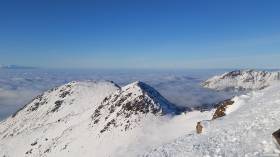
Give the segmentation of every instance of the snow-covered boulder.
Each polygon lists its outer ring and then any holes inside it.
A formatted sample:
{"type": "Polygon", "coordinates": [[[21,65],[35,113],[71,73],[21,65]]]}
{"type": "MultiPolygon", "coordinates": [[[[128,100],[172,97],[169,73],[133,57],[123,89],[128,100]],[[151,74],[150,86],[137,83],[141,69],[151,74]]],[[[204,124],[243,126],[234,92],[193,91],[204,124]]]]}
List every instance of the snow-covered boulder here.
{"type": "Polygon", "coordinates": [[[203,87],[212,89],[217,90],[239,90],[237,91],[244,90],[257,90],[262,89],[270,85],[274,82],[280,80],[280,72],[256,71],[258,70],[238,70],[234,71],[228,72],[218,76],[215,76],[209,79],[202,83],[203,87]]]}

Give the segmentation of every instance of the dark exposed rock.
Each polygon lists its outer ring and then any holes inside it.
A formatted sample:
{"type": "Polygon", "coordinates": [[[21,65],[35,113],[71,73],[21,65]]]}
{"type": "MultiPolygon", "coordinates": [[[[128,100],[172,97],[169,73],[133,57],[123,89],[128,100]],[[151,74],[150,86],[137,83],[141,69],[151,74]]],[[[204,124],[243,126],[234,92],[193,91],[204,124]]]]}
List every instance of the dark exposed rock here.
{"type": "Polygon", "coordinates": [[[278,144],[279,148],[280,146],[280,129],[276,131],[271,135],[275,138],[275,139],[278,144]]]}
{"type": "Polygon", "coordinates": [[[71,91],[63,91],[59,96],[62,98],[64,98],[71,93],[69,92],[71,91]]]}
{"type": "Polygon", "coordinates": [[[33,141],[35,142],[31,143],[31,146],[35,146],[37,143],[37,141],[33,141]]]}
{"type": "Polygon", "coordinates": [[[223,79],[227,77],[232,77],[232,78],[237,76],[240,75],[241,75],[241,71],[239,70],[234,70],[236,71],[232,71],[228,73],[222,77],[223,79]]]}
{"type": "Polygon", "coordinates": [[[24,154],[32,154],[32,149],[31,149],[29,150],[24,154]]]}
{"type": "Polygon", "coordinates": [[[94,120],[94,124],[97,124],[99,121],[99,119],[95,119],[97,120],[94,120]]]}
{"type": "Polygon", "coordinates": [[[61,149],[64,150],[66,149],[68,145],[63,145],[65,146],[61,149]]]}
{"type": "Polygon", "coordinates": [[[47,149],[43,152],[46,153],[50,152],[50,149],[47,149]]]}
{"type": "MultiPolygon", "coordinates": [[[[14,117],[21,111],[27,107],[28,105],[36,100],[39,102],[42,101],[43,97],[43,94],[37,96],[33,99],[32,100],[32,101],[28,103],[18,110],[13,114],[12,113],[12,117],[14,117]]],[[[42,102],[38,104],[37,102],[32,106],[27,110],[29,111],[33,111],[37,110],[39,106],[45,103],[46,103],[46,99],[45,102],[42,102]]]]}
{"type": "Polygon", "coordinates": [[[149,113],[154,115],[159,116],[167,114],[176,114],[181,113],[184,109],[180,109],[161,96],[159,92],[144,83],[140,82],[137,82],[122,90],[118,91],[110,96],[106,97],[94,112],[92,116],[91,116],[93,124],[101,124],[100,121],[103,120],[102,124],[107,124],[99,131],[102,133],[108,130],[113,127],[117,127],[122,126],[121,130],[127,130],[133,127],[132,123],[141,121],[139,118],[149,113]],[[132,117],[135,118],[134,121],[129,121],[132,117]]]}
{"type": "Polygon", "coordinates": [[[63,102],[63,100],[59,100],[55,102],[55,107],[50,111],[52,112],[56,112],[61,106],[63,102]]]}
{"type": "Polygon", "coordinates": [[[217,118],[225,116],[225,113],[226,109],[228,106],[233,104],[235,102],[230,99],[228,99],[226,100],[219,103],[218,103],[217,107],[218,106],[212,118],[213,119],[217,119],[217,118]]]}
{"type": "Polygon", "coordinates": [[[32,106],[31,105],[27,111],[36,111],[39,107],[40,106],[46,104],[47,102],[46,98],[44,99],[43,100],[43,95],[41,95],[37,96],[34,100],[37,100],[37,102],[35,102],[32,106]]]}
{"type": "Polygon", "coordinates": [[[33,111],[37,110],[40,104],[39,102],[35,102],[37,103],[33,103],[35,104],[29,108],[28,111],[33,111]]]}
{"type": "Polygon", "coordinates": [[[112,120],[106,124],[106,126],[99,132],[102,133],[108,130],[111,125],[115,126],[116,124],[116,122],[114,118],[113,120],[112,120]]]}

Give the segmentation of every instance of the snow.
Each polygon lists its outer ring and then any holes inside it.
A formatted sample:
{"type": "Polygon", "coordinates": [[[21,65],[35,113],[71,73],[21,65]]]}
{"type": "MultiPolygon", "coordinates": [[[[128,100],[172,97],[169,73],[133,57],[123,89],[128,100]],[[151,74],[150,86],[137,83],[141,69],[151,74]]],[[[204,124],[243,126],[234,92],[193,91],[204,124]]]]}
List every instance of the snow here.
{"type": "Polygon", "coordinates": [[[218,90],[228,90],[233,89],[238,91],[239,90],[255,90],[262,89],[272,84],[274,83],[272,82],[280,81],[280,72],[257,71],[255,70],[238,70],[236,71],[228,72],[221,75],[215,76],[209,79],[202,83],[202,87],[203,86],[207,88],[218,90]]]}
{"type": "Polygon", "coordinates": [[[237,105],[236,109],[230,111],[226,116],[209,122],[209,124],[206,131],[201,134],[187,134],[167,144],[165,144],[147,153],[142,156],[149,157],[166,157],[197,156],[202,157],[211,156],[225,156],[229,157],[244,156],[248,157],[253,156],[278,156],[279,152],[276,148],[271,135],[273,132],[279,129],[280,119],[279,120],[280,112],[280,84],[275,84],[261,91],[251,92],[246,95],[244,95],[234,98],[235,102],[232,106],[237,105]]]}
{"type": "MultiPolygon", "coordinates": [[[[111,81],[74,81],[45,92],[29,103],[21,110],[0,123],[0,156],[15,157],[21,156],[36,157],[55,157],[66,156],[73,157],[80,156],[89,157],[93,156],[104,157],[112,156],[119,157],[145,156],[150,157],[176,157],[187,156],[198,157],[239,156],[275,156],[279,154],[271,135],[275,131],[279,129],[280,119],[280,82],[262,81],[270,83],[267,88],[250,92],[233,98],[234,103],[226,108],[226,116],[211,120],[216,109],[202,112],[196,110],[179,114],[177,107],[162,96],[155,89],[144,83],[139,81],[120,87],[111,81]],[[196,123],[202,120],[203,130],[201,134],[196,133],[196,123]]],[[[260,89],[259,85],[254,85],[255,89],[260,89]]]]}
{"type": "Polygon", "coordinates": [[[102,157],[113,156],[119,157],[128,156],[136,156],[154,147],[170,141],[183,135],[188,132],[195,132],[195,122],[211,117],[212,112],[202,112],[197,111],[184,113],[176,116],[173,113],[174,106],[151,87],[142,82],[135,82],[121,88],[111,82],[89,82],[72,82],[46,92],[35,99],[21,110],[13,117],[12,116],[0,123],[0,156],[18,157],[19,156],[55,156],[81,156],[98,156],[102,157]],[[124,112],[122,109],[125,104],[133,104],[142,100],[146,100],[145,109],[124,112]],[[92,116],[101,105],[100,123],[95,124],[92,116]],[[116,124],[111,126],[102,133],[100,132],[111,120],[116,120],[116,124]],[[62,101],[61,106],[56,108],[56,101],[62,101]],[[117,106],[113,112],[109,112],[113,104],[117,106]],[[129,124],[129,129],[124,130],[126,124],[129,124]],[[151,112],[154,107],[157,112],[151,112]],[[141,111],[150,111],[144,113],[141,111]]]}
{"type": "Polygon", "coordinates": [[[43,156],[44,152],[58,146],[59,139],[70,134],[71,131],[84,123],[89,118],[92,111],[105,97],[120,89],[116,85],[110,82],[72,82],[62,86],[61,86],[51,91],[47,91],[42,95],[41,100],[36,99],[20,111],[14,117],[10,117],[0,123],[0,156],[23,156],[27,151],[32,149],[32,153],[31,156],[43,156]],[[57,100],[63,100],[63,102],[57,111],[52,112],[53,109],[57,100]],[[34,111],[30,110],[37,102],[44,102],[34,111]],[[61,98],[61,94],[66,91],[70,94],[61,98]],[[30,145],[36,141],[39,143],[34,146],[30,145]],[[14,148],[18,148],[15,151],[14,148]]]}
{"type": "Polygon", "coordinates": [[[152,86],[164,96],[168,100],[177,105],[191,107],[197,106],[201,104],[214,103],[231,97],[234,95],[228,96],[227,92],[222,93],[220,92],[215,92],[201,87],[199,83],[206,78],[224,72],[219,70],[103,70],[97,70],[67,69],[60,70],[56,69],[0,69],[0,120],[3,120],[25,104],[31,101],[32,98],[51,88],[62,85],[68,82],[74,81],[95,80],[111,80],[122,86],[126,85],[137,80],[140,80],[152,86]]]}

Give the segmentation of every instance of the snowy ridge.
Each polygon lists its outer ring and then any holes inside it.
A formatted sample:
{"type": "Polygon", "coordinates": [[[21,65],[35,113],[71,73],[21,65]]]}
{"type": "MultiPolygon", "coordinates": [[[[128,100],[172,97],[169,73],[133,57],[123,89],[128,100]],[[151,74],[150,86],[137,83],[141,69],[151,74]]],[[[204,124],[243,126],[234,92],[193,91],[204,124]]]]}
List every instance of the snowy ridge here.
{"type": "Polygon", "coordinates": [[[125,131],[139,126],[142,120],[152,116],[160,116],[168,114],[172,115],[177,114],[183,112],[176,107],[176,106],[169,102],[164,98],[154,89],[143,82],[138,81],[124,87],[118,91],[114,94],[107,97],[104,100],[97,108],[94,112],[92,116],[93,124],[93,128],[96,125],[100,124],[103,126],[99,133],[103,133],[113,127],[118,128],[122,131],[125,131]]]}
{"type": "Polygon", "coordinates": [[[249,157],[260,156],[279,156],[280,152],[277,150],[272,138],[272,133],[279,129],[280,119],[279,120],[280,112],[280,84],[274,84],[274,85],[263,90],[251,92],[245,95],[235,97],[233,107],[236,103],[238,107],[230,110],[225,117],[214,120],[208,122],[206,131],[201,134],[191,134],[185,135],[167,144],[160,146],[142,156],[149,157],[180,157],[185,156],[200,157],[205,156],[209,157],[216,156],[237,157],[245,156],[249,157]]]}
{"type": "MultiPolygon", "coordinates": [[[[79,156],[82,152],[83,156],[92,156],[92,154],[99,156],[123,156],[129,150],[131,154],[140,154],[139,150],[144,150],[163,139],[155,139],[148,143],[137,147],[127,148],[138,143],[146,138],[144,129],[152,134],[157,134],[158,132],[150,129],[146,126],[157,126],[156,124],[170,121],[170,118],[182,111],[161,96],[156,90],[144,83],[138,81],[121,88],[115,84],[107,81],[99,82],[87,81],[89,82],[71,82],[67,84],[48,91],[40,95],[13,115],[0,123],[0,156],[7,156],[11,157],[24,156],[79,156]]],[[[171,134],[169,139],[175,136],[171,134]]]]}
{"type": "MultiPolygon", "coordinates": [[[[218,104],[217,109],[213,109],[202,112],[195,110],[191,112],[188,108],[182,109],[177,107],[164,98],[161,94],[147,84],[139,81],[120,87],[112,82],[108,81],[97,82],[93,81],[85,81],[83,82],[72,82],[45,92],[37,97],[17,112],[0,123],[0,156],[11,157],[25,156],[30,157],[54,157],[67,156],[71,157],[82,156],[89,157],[93,156],[104,157],[112,156],[117,157],[131,156],[162,157],[190,156],[194,157],[223,156],[231,157],[240,156],[264,156],[279,155],[272,139],[271,134],[279,129],[280,105],[280,82],[268,81],[269,86],[262,90],[255,90],[243,95],[226,100],[218,104]],[[197,135],[197,122],[201,122],[202,131],[197,135]],[[213,118],[220,106],[222,111],[213,118]]],[[[241,88],[258,89],[266,82],[250,81],[257,84],[249,84],[241,88]]],[[[232,72],[224,78],[231,77],[237,79],[242,72],[232,72]]],[[[273,74],[259,75],[266,80],[277,77],[273,74]]]]}
{"type": "Polygon", "coordinates": [[[209,79],[202,83],[202,86],[208,88],[218,90],[229,90],[233,89],[238,90],[257,90],[262,89],[270,85],[274,82],[280,80],[280,72],[269,72],[265,71],[247,70],[235,70],[237,71],[228,72],[223,74],[219,76],[215,76],[209,79]]]}
{"type": "Polygon", "coordinates": [[[11,135],[18,134],[26,129],[31,129],[36,128],[44,124],[52,123],[57,122],[61,120],[65,120],[72,115],[76,115],[81,113],[91,108],[100,103],[103,99],[105,97],[114,91],[120,88],[114,84],[110,82],[72,82],[57,88],[48,91],[38,96],[29,104],[28,104],[18,111],[5,121],[1,123],[0,130],[1,135],[8,136],[8,132],[11,135]],[[9,124],[9,126],[5,128],[5,124],[9,124]],[[17,130],[11,132],[12,130],[17,130]]]}

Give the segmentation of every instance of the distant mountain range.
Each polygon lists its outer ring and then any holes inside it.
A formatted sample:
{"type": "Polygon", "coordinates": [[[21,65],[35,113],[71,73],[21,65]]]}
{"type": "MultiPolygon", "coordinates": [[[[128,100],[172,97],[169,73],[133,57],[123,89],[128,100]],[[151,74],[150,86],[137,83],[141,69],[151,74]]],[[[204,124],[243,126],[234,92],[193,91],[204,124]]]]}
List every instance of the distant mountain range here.
{"type": "Polygon", "coordinates": [[[240,91],[241,90],[255,90],[262,89],[269,86],[275,82],[280,81],[280,71],[269,72],[269,71],[248,70],[238,70],[234,71],[228,72],[218,76],[215,76],[209,79],[202,83],[203,87],[212,89],[217,90],[236,90],[240,91]]]}

